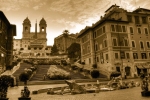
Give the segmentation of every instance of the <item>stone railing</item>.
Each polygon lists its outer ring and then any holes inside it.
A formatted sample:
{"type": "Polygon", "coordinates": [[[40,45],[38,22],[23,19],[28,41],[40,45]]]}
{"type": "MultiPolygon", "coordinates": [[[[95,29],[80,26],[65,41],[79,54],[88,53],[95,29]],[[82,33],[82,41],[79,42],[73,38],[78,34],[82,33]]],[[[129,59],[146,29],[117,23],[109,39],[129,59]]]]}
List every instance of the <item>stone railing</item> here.
{"type": "Polygon", "coordinates": [[[83,65],[79,63],[76,62],[73,64],[80,68],[82,68],[86,70],[90,70],[89,71],[93,68],[91,66],[86,64],[84,65],[83,65]]]}
{"type": "Polygon", "coordinates": [[[15,65],[11,71],[12,71],[12,74],[19,69],[20,65],[20,61],[17,65],[16,67],[15,65]]]}

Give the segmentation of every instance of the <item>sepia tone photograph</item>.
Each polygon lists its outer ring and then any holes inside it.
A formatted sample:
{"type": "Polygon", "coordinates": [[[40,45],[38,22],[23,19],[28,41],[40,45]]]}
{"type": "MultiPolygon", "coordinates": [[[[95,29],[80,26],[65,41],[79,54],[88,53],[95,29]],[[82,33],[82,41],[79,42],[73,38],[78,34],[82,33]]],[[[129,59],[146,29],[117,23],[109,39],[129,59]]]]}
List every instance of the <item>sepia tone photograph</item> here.
{"type": "Polygon", "coordinates": [[[0,100],[149,100],[150,98],[150,0],[0,0],[0,100]]]}

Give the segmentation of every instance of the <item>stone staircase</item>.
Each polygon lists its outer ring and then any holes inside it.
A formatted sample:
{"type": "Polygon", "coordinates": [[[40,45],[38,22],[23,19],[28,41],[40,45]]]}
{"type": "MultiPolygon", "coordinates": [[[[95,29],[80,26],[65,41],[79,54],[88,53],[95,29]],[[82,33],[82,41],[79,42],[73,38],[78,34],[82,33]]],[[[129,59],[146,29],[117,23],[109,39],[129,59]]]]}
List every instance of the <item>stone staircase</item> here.
{"type": "Polygon", "coordinates": [[[42,81],[43,80],[43,76],[47,74],[48,68],[49,70],[50,65],[38,65],[38,70],[37,68],[36,74],[34,74],[32,78],[31,77],[30,81],[42,81]]]}
{"type": "MultiPolygon", "coordinates": [[[[93,65],[85,65],[87,64],[83,65],[76,62],[73,64],[77,66],[80,68],[82,68],[82,66],[85,70],[89,70],[89,71],[93,68],[91,66],[93,65]]],[[[100,74],[99,78],[107,78],[108,75],[105,75],[109,73],[108,72],[107,70],[103,71],[105,70],[100,70],[99,68],[100,74]]]]}
{"type": "Polygon", "coordinates": [[[17,79],[21,73],[24,72],[25,67],[26,68],[30,68],[32,65],[25,63],[20,63],[20,65],[19,69],[14,72],[13,75],[13,77],[14,75],[17,79]]]}
{"type": "Polygon", "coordinates": [[[89,79],[89,77],[87,76],[85,76],[78,71],[77,70],[73,71],[74,70],[69,70],[69,67],[71,66],[62,66],[58,65],[57,67],[61,68],[61,69],[65,70],[70,73],[71,79],[89,79]],[[67,67],[68,67],[68,68],[67,69],[67,67]]]}
{"type": "MultiPolygon", "coordinates": [[[[44,74],[46,76],[48,70],[50,66],[51,65],[39,65],[36,67],[38,67],[36,72],[31,78],[29,81],[31,82],[32,80],[32,82],[35,81],[43,81],[44,79],[43,80],[44,74]]],[[[76,70],[70,70],[70,67],[69,69],[70,66],[66,66],[56,65],[57,67],[65,70],[68,72],[70,72],[71,76],[71,79],[90,79],[90,77],[88,76],[83,75],[82,73],[76,70]]],[[[20,65],[19,69],[14,72],[13,75],[14,76],[17,78],[18,78],[20,74],[24,71],[25,68],[30,68],[32,65],[25,63],[20,63],[20,65]]],[[[105,78],[105,76],[101,75],[100,74],[100,78],[105,78]]],[[[49,81],[48,77],[47,79],[46,77],[45,81],[49,81]]]]}
{"type": "MultiPolygon", "coordinates": [[[[38,71],[37,69],[36,74],[34,74],[32,78],[31,77],[30,81],[43,81],[44,79],[43,80],[44,75],[46,75],[48,70],[51,65],[38,65],[38,71]]],[[[75,72],[71,70],[69,70],[69,69],[59,65],[57,65],[55,66],[61,69],[65,70],[71,74],[71,79],[89,79],[89,77],[86,77],[79,72],[75,72]]],[[[51,79],[47,78],[46,77],[45,81],[49,81],[51,79]]]]}

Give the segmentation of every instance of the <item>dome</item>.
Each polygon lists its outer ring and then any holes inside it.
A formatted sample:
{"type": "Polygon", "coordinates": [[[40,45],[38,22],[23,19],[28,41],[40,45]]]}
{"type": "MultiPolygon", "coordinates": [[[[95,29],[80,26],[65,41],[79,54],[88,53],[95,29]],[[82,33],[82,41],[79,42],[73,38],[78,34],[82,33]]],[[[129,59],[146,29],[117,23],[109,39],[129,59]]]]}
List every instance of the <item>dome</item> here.
{"type": "Polygon", "coordinates": [[[29,21],[28,16],[23,22],[23,23],[27,23],[30,24],[30,19],[29,21]]]}
{"type": "Polygon", "coordinates": [[[42,18],[40,22],[40,24],[46,24],[46,22],[44,18],[42,18]]]}

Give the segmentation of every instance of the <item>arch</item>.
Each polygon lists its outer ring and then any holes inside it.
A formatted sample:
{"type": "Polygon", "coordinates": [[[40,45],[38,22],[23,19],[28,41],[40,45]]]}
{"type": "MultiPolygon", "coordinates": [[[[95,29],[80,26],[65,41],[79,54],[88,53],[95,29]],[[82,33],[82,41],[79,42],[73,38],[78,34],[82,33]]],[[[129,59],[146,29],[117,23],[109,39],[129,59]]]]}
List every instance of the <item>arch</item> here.
{"type": "Polygon", "coordinates": [[[41,27],[41,31],[44,32],[45,30],[45,28],[43,27],[41,27]]]}
{"type": "Polygon", "coordinates": [[[29,28],[28,30],[28,27],[25,27],[25,31],[28,32],[29,28]]]}
{"type": "Polygon", "coordinates": [[[120,67],[121,66],[116,66],[116,71],[121,72],[120,67]]]}

